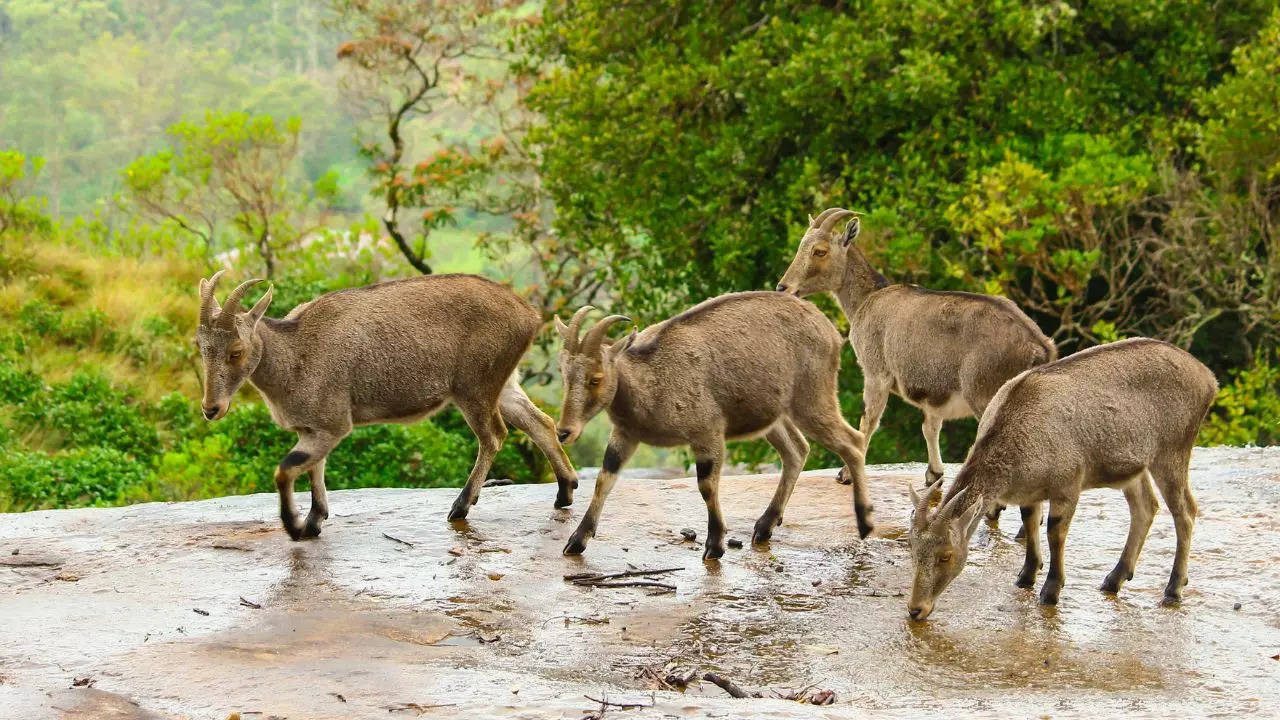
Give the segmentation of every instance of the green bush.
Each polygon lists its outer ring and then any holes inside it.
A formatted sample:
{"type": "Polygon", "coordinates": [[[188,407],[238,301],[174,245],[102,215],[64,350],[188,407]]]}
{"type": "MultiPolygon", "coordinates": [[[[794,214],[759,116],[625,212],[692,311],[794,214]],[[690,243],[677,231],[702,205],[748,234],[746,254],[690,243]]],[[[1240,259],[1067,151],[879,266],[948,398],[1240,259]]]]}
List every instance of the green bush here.
{"type": "Polygon", "coordinates": [[[101,375],[82,371],[76,373],[70,380],[29,396],[16,413],[17,420],[24,427],[56,433],[59,446],[70,448],[108,447],[149,463],[159,449],[159,441],[154,424],[144,417],[142,410],[127,394],[113,388],[108,380],[101,375]]]}
{"type": "Polygon", "coordinates": [[[22,510],[119,504],[132,490],[143,487],[149,477],[149,468],[116,448],[91,447],[50,454],[37,451],[0,450],[0,486],[7,489],[7,501],[17,510],[22,510]]]}
{"type": "Polygon", "coordinates": [[[109,319],[105,313],[95,307],[82,312],[64,316],[58,339],[63,343],[79,347],[95,347],[105,350],[111,350],[116,346],[120,334],[109,325],[109,319]]]}
{"type": "Polygon", "coordinates": [[[1280,440],[1280,363],[1273,364],[1264,356],[1259,356],[1251,368],[1232,371],[1232,382],[1220,388],[1214,409],[1202,429],[1198,441],[1200,445],[1270,445],[1280,440]]]}
{"type": "Polygon", "coordinates": [[[61,328],[62,320],[62,313],[60,309],[44,300],[30,300],[19,311],[18,319],[23,328],[39,336],[43,337],[56,334],[61,328]]]}
{"type": "Polygon", "coordinates": [[[29,369],[20,368],[16,365],[0,358],[0,402],[11,404],[17,404],[23,402],[28,398],[42,389],[43,383],[40,377],[29,369]]]}

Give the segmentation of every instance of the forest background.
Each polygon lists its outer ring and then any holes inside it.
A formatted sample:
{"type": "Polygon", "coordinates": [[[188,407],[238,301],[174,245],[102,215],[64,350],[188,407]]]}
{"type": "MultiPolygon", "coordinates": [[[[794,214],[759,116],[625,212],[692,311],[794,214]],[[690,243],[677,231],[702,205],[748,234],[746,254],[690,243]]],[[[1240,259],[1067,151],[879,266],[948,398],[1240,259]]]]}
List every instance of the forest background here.
{"type": "MultiPolygon", "coordinates": [[[[774,287],[812,214],[835,205],[864,212],[862,245],[892,281],[1005,295],[1020,304],[1059,345],[1061,354],[1136,334],[1163,338],[1188,349],[1215,371],[1222,387],[1200,444],[1272,444],[1280,421],[1280,13],[1274,2],[922,0],[918,2],[451,2],[439,0],[0,0],[0,510],[116,504],[272,490],[272,469],[292,444],[248,388],[218,424],[198,417],[201,365],[193,343],[197,280],[224,266],[230,278],[269,277],[275,287],[274,316],[325,291],[420,273],[476,272],[509,284],[550,319],[588,303],[647,325],[719,292],[774,287]]],[[[474,459],[475,442],[456,411],[418,425],[361,427],[333,453],[326,475],[331,488],[459,485],[474,459]]],[[[869,463],[923,460],[919,412],[894,400],[869,450],[869,463]]],[[[527,360],[523,383],[556,415],[555,333],[545,331],[527,360]]],[[[525,438],[513,432],[492,472],[524,483],[546,479],[546,464],[525,438]]],[[[840,388],[843,411],[856,425],[862,379],[846,345],[840,388]]],[[[578,465],[596,465],[607,426],[602,418],[570,452],[578,465]]],[[[948,461],[963,458],[976,424],[948,423],[942,444],[948,461]]],[[[735,446],[741,463],[774,461],[761,443],[735,446]]],[[[679,453],[649,453],[631,464],[682,464],[679,453]]],[[[809,467],[833,466],[835,457],[815,446],[809,467]]],[[[816,299],[842,330],[848,324],[829,298],[816,299]]]]}

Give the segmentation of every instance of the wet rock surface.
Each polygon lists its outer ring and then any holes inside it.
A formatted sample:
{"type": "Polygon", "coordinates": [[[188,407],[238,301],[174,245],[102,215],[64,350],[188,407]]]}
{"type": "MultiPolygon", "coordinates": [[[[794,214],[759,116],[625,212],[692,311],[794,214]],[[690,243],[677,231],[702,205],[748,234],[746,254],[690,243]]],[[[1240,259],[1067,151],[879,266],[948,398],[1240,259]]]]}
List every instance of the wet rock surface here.
{"type": "MultiPolygon", "coordinates": [[[[949,715],[1275,715],[1280,708],[1280,560],[1280,450],[1197,450],[1191,481],[1200,506],[1185,602],[1178,608],[1158,607],[1172,558],[1174,531],[1167,513],[1158,515],[1132,581],[1114,598],[1096,590],[1124,543],[1129,513],[1118,491],[1085,493],[1067,541],[1067,585],[1057,608],[1038,606],[1034,592],[1013,587],[1022,556],[1015,511],[975,535],[968,565],[925,624],[908,622],[907,483],[921,481],[924,465],[870,468],[877,533],[858,541],[848,487],[834,483],[834,471],[805,474],[770,545],[729,551],[719,563],[702,563],[701,542],[682,539],[681,527],[703,528],[706,514],[693,479],[622,481],[605,508],[599,533],[580,559],[559,554],[591,494],[584,481],[572,508],[554,511],[555,485],[487,487],[466,523],[445,522],[453,490],[363,490],[330,493],[331,517],[319,539],[292,544],[278,527],[275,496],[259,495],[189,503],[0,515],[0,688],[0,716],[28,718],[241,718],[582,717],[589,712],[611,717],[909,717],[932,711],[949,715]],[[677,569],[651,578],[677,590],[566,583],[565,575],[621,573],[633,568],[677,569]],[[731,698],[705,674],[711,673],[760,698],[731,698]]],[[[773,491],[776,475],[725,478],[720,493],[731,532],[748,532],[773,491]]]]}

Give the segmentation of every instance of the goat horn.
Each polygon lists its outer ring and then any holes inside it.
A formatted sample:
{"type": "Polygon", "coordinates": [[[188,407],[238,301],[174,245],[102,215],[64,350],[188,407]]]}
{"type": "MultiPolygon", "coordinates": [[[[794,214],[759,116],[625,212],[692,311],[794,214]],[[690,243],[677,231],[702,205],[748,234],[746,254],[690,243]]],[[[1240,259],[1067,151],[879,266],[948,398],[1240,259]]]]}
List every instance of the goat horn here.
{"type": "Polygon", "coordinates": [[[559,328],[567,351],[575,351],[579,345],[578,341],[581,325],[587,313],[593,310],[593,306],[586,305],[575,312],[566,328],[559,328]]]}
{"type": "Polygon", "coordinates": [[[822,221],[818,231],[824,234],[829,234],[836,223],[842,219],[857,214],[852,211],[839,208],[826,211],[832,213],[826,216],[822,221]]]}
{"type": "Polygon", "coordinates": [[[234,316],[241,311],[241,301],[249,289],[255,285],[263,281],[261,278],[246,280],[229,293],[223,306],[219,316],[219,321],[222,325],[227,326],[231,325],[234,321],[234,316]]]}
{"type": "Polygon", "coordinates": [[[823,211],[816,217],[810,216],[810,228],[816,228],[832,213],[839,211],[841,208],[829,208],[823,211]]]}
{"type": "Polygon", "coordinates": [[[201,302],[199,316],[200,325],[208,325],[212,319],[213,315],[220,310],[220,308],[214,295],[214,291],[220,278],[226,270],[219,270],[208,279],[202,279],[200,283],[200,298],[201,302]]]}
{"type": "Polygon", "coordinates": [[[955,493],[949,501],[943,506],[939,512],[939,517],[955,517],[955,513],[961,508],[961,499],[966,493],[970,486],[966,486],[955,493]]]}
{"type": "Polygon", "coordinates": [[[589,330],[579,347],[582,354],[593,355],[599,353],[604,338],[610,326],[618,322],[630,322],[630,318],[620,315],[611,315],[602,319],[589,330]]]}
{"type": "Polygon", "coordinates": [[[199,319],[201,324],[208,324],[212,319],[213,315],[219,311],[220,307],[214,294],[217,285],[225,270],[218,270],[209,279],[201,279],[199,286],[200,300],[201,301],[199,319]]]}

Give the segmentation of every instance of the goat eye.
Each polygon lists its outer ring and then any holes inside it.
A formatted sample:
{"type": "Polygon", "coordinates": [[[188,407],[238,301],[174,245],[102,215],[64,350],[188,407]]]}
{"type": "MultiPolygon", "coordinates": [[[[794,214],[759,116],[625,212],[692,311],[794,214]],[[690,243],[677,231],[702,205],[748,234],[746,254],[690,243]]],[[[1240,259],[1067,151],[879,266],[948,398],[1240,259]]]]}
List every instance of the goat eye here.
{"type": "Polygon", "coordinates": [[[952,559],[952,553],[949,551],[939,554],[938,561],[939,564],[944,564],[949,563],[952,559]]]}
{"type": "Polygon", "coordinates": [[[823,257],[827,255],[827,250],[815,250],[813,253],[814,257],[823,257]]]}
{"type": "Polygon", "coordinates": [[[238,350],[229,352],[229,359],[234,361],[240,359],[243,353],[238,350]]]}
{"type": "Polygon", "coordinates": [[[597,375],[598,376],[592,376],[588,381],[590,385],[594,386],[600,384],[602,377],[597,375]]]}

